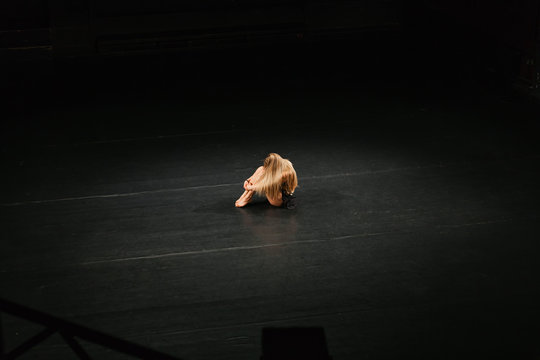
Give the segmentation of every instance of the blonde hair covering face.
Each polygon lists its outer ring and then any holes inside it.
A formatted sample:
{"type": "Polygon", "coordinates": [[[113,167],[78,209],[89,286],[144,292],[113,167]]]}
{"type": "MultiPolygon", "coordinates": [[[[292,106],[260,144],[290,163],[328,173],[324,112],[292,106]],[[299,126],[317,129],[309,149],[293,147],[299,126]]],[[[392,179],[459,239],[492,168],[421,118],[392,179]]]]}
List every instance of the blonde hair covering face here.
{"type": "Polygon", "coordinates": [[[298,185],[298,181],[295,169],[292,164],[288,159],[283,159],[278,153],[271,153],[265,158],[263,166],[264,172],[261,178],[255,186],[255,192],[259,195],[275,199],[279,198],[283,189],[287,194],[292,194],[298,185]]]}

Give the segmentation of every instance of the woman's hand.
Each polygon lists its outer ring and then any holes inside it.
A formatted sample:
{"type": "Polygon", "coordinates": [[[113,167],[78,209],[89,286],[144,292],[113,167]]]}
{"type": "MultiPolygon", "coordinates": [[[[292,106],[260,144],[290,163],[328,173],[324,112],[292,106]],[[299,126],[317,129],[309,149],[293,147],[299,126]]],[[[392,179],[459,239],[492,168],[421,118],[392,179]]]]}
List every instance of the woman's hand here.
{"type": "Polygon", "coordinates": [[[248,180],[247,179],[244,183],[244,189],[248,191],[250,191],[254,190],[254,184],[252,183],[248,180]]]}
{"type": "Polygon", "coordinates": [[[251,183],[250,179],[248,179],[244,182],[244,186],[243,186],[245,190],[252,190],[253,186],[253,183],[251,183]]]}

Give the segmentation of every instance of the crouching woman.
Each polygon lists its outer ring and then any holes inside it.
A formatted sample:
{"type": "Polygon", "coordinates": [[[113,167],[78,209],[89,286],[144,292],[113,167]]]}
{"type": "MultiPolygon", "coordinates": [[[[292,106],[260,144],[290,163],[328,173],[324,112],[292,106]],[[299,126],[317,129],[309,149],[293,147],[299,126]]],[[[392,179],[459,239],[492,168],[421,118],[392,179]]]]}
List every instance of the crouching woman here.
{"type": "Polygon", "coordinates": [[[266,197],[270,204],[277,207],[284,207],[290,209],[296,208],[296,199],[293,194],[298,184],[297,174],[292,164],[288,159],[283,159],[278,153],[270,153],[264,161],[263,165],[258,168],[253,175],[244,182],[244,192],[235,203],[235,207],[243,207],[250,202],[254,194],[261,196],[266,197]]]}

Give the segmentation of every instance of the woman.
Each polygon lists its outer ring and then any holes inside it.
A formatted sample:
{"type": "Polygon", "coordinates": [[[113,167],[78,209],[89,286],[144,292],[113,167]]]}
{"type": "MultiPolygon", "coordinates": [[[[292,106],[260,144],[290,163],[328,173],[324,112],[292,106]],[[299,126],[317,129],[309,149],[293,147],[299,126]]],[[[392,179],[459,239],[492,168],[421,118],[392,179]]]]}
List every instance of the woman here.
{"type": "Polygon", "coordinates": [[[259,167],[252,176],[244,182],[244,192],[234,205],[237,207],[242,207],[248,204],[255,193],[261,196],[266,196],[271,205],[279,207],[283,206],[290,209],[296,207],[295,198],[293,195],[294,191],[298,185],[297,175],[293,166],[289,160],[282,158],[278,153],[270,153],[264,161],[263,166],[259,167]]]}

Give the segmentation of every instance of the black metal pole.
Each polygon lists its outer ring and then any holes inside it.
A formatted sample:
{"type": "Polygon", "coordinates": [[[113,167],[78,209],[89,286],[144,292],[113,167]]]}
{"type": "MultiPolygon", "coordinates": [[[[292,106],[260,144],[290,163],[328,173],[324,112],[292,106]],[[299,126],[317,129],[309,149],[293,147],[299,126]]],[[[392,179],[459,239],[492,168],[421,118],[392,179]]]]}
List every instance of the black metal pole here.
{"type": "Polygon", "coordinates": [[[181,359],[110,335],[59,318],[4,299],[0,299],[0,311],[37,323],[62,334],[70,334],[70,336],[75,337],[101,345],[109,348],[141,359],[164,360],[181,360],[181,359]]]}

